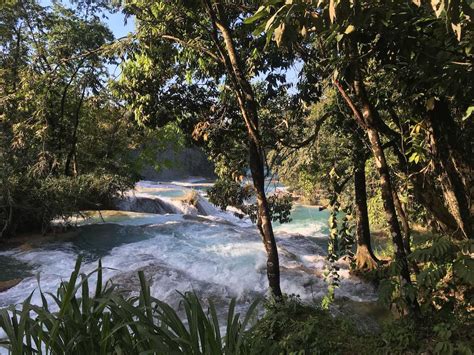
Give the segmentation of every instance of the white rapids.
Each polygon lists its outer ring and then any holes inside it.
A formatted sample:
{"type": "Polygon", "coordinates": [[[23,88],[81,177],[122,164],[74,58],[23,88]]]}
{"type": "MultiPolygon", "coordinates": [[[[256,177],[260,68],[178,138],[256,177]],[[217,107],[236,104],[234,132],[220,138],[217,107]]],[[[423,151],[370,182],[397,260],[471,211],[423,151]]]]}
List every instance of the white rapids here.
{"type": "MultiPolygon", "coordinates": [[[[137,270],[143,270],[150,281],[153,296],[176,306],[178,298],[177,292],[194,291],[205,298],[212,298],[227,303],[231,297],[236,297],[241,305],[245,305],[258,295],[266,295],[268,287],[265,269],[266,257],[263,245],[255,227],[248,219],[239,219],[228,211],[221,211],[205,200],[205,190],[210,184],[190,181],[163,184],[148,182],[138,183],[136,194],[152,196],[174,206],[174,213],[158,214],[119,212],[104,214],[103,218],[93,218],[84,222],[71,237],[59,242],[45,242],[30,250],[14,249],[0,252],[0,274],[12,275],[21,268],[23,280],[16,286],[0,294],[0,307],[21,303],[31,292],[38,289],[37,275],[40,274],[41,290],[54,293],[61,280],[67,280],[79,254],[84,257],[83,272],[88,272],[96,268],[100,257],[106,270],[104,276],[133,293],[137,291],[137,270]],[[198,192],[206,215],[201,215],[194,210],[187,214],[180,198],[193,189],[198,192]]],[[[328,289],[322,274],[327,265],[325,254],[327,213],[310,207],[296,206],[292,214],[293,220],[290,224],[275,226],[281,266],[281,286],[284,293],[297,294],[304,300],[320,299],[328,289]]],[[[336,291],[336,297],[346,297],[354,301],[371,301],[377,299],[373,287],[350,275],[346,264],[341,263],[341,285],[336,291]]],[[[40,296],[36,291],[31,302],[40,304],[40,296]]]]}

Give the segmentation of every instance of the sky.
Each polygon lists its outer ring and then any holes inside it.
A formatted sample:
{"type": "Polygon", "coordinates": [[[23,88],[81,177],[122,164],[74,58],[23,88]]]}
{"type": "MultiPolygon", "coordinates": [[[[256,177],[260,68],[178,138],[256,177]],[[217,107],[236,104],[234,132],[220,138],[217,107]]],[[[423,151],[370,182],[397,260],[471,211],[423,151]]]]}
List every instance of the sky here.
{"type": "Polygon", "coordinates": [[[123,14],[121,12],[117,13],[108,15],[108,19],[102,19],[109,27],[114,34],[115,38],[119,38],[125,36],[129,33],[134,31],[134,21],[131,17],[127,19],[127,24],[124,23],[125,19],[123,14]]]}
{"type": "MultiPolygon", "coordinates": [[[[107,18],[102,19],[108,26],[114,35],[115,38],[120,38],[125,36],[134,31],[135,27],[133,17],[130,17],[125,20],[124,13],[118,12],[113,14],[107,14],[107,18]]],[[[108,68],[109,73],[114,77],[118,76],[120,74],[120,70],[118,65],[109,65],[108,68]]]]}
{"type": "MultiPolygon", "coordinates": [[[[108,26],[114,34],[115,38],[119,38],[125,36],[129,33],[134,31],[134,23],[133,18],[128,18],[125,25],[125,19],[124,15],[120,12],[112,14],[106,14],[107,18],[102,19],[108,26]]],[[[39,0],[39,4],[43,6],[51,6],[53,1],[51,0],[39,0]]],[[[68,7],[69,1],[59,1],[68,7]]]]}

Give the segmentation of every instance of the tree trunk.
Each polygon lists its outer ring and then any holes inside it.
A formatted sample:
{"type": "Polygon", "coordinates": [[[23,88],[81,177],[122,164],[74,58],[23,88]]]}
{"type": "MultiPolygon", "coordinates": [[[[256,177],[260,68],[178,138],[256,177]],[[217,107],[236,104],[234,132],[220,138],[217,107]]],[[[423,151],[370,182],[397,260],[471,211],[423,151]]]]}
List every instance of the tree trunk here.
{"type": "MultiPolygon", "coordinates": [[[[340,84],[336,82],[336,86],[351,110],[353,111],[355,119],[361,128],[365,130],[368,136],[375,162],[380,178],[380,182],[384,209],[395,249],[395,261],[399,264],[400,270],[400,274],[406,283],[411,284],[410,274],[401,231],[397,216],[392,194],[392,188],[388,166],[378,132],[374,126],[374,111],[369,101],[362,81],[357,77],[353,82],[353,88],[361,106],[361,110],[359,110],[340,84]]],[[[414,303],[413,307],[416,312],[418,307],[414,303]]]]}
{"type": "Polygon", "coordinates": [[[258,125],[259,121],[257,106],[254,93],[250,83],[243,72],[240,59],[236,51],[231,32],[225,21],[222,9],[217,4],[217,15],[214,10],[213,5],[207,0],[207,8],[213,24],[215,32],[219,30],[224,41],[224,48],[222,48],[217,34],[214,34],[214,42],[218,48],[229,76],[232,81],[239,107],[246,125],[249,139],[249,163],[253,181],[256,190],[258,214],[257,225],[262,238],[267,255],[267,275],[271,291],[274,297],[278,300],[282,299],[282,294],[280,286],[280,278],[279,259],[277,247],[272,226],[270,213],[265,192],[264,153],[261,144],[258,125]]]}
{"type": "Polygon", "coordinates": [[[392,192],[394,204],[402,225],[404,237],[404,246],[406,253],[410,254],[411,252],[411,231],[409,225],[408,218],[402,205],[398,196],[398,194],[394,189],[392,192]]]}
{"type": "Polygon", "coordinates": [[[379,136],[377,131],[369,127],[367,131],[376,166],[380,177],[380,184],[383,200],[383,204],[393,243],[395,247],[395,260],[401,264],[401,274],[407,283],[411,283],[404,246],[403,239],[399,223],[397,218],[395,206],[392,194],[392,188],[390,178],[389,171],[384,152],[381,145],[379,136]]]}
{"type": "MultiPolygon", "coordinates": [[[[402,225],[404,237],[404,247],[407,254],[411,254],[411,230],[409,224],[408,217],[406,213],[406,207],[405,209],[400,200],[396,191],[393,191],[393,197],[396,209],[402,225]]],[[[417,275],[419,272],[419,268],[416,261],[412,261],[411,264],[413,270],[417,275]]]]}
{"type": "Polygon", "coordinates": [[[270,288],[273,294],[277,299],[281,298],[282,294],[280,286],[280,276],[279,259],[277,247],[272,226],[270,213],[264,187],[264,173],[262,156],[260,156],[258,147],[251,141],[249,152],[250,168],[257,196],[258,218],[257,224],[264,243],[264,245],[267,255],[267,275],[270,288]]]}
{"type": "Polygon", "coordinates": [[[372,249],[367,203],[366,188],[365,165],[365,159],[354,159],[354,182],[355,200],[356,224],[357,248],[355,258],[357,269],[367,269],[371,270],[376,268],[378,260],[374,254],[372,249]]]}
{"type": "Polygon", "coordinates": [[[414,172],[411,179],[413,186],[414,196],[417,202],[424,206],[429,213],[434,217],[437,228],[445,233],[452,234],[456,234],[457,226],[456,221],[444,204],[444,200],[437,190],[431,178],[425,177],[418,172],[414,172]]]}
{"type": "Polygon", "coordinates": [[[86,92],[86,86],[82,90],[81,97],[77,106],[76,112],[74,116],[74,126],[72,134],[71,144],[71,148],[67,156],[66,163],[64,169],[64,174],[67,176],[76,176],[77,174],[76,148],[77,144],[77,130],[79,126],[79,120],[81,112],[82,103],[83,103],[86,92]],[[72,175],[71,172],[71,161],[73,164],[72,175]]]}
{"type": "Polygon", "coordinates": [[[79,103],[75,113],[75,118],[73,131],[73,135],[71,141],[71,147],[66,159],[65,168],[65,176],[76,176],[77,174],[76,148],[77,144],[77,134],[80,118],[80,112],[84,98],[85,94],[86,87],[84,85],[81,95],[79,103]],[[71,162],[73,163],[72,175],[71,172],[71,162]]]}
{"type": "MultiPolygon", "coordinates": [[[[455,236],[463,235],[459,227],[449,208],[447,208],[443,191],[437,186],[439,183],[437,178],[431,174],[422,173],[424,167],[422,164],[408,163],[405,152],[410,150],[411,142],[404,140],[402,136],[397,132],[391,129],[376,114],[377,130],[381,133],[385,134],[392,142],[391,146],[394,148],[394,152],[397,157],[400,170],[405,172],[410,177],[413,184],[413,188],[415,200],[425,208],[432,216],[433,220],[436,224],[435,229],[440,230],[444,233],[455,236]]],[[[398,124],[400,121],[392,107],[387,107],[395,124],[398,124]]],[[[463,169],[468,171],[472,171],[472,169],[463,169]]],[[[469,187],[469,182],[464,184],[469,187]]],[[[465,161],[467,159],[460,159],[465,161]]]]}
{"type": "MultiPolygon", "coordinates": [[[[435,172],[440,180],[446,204],[464,238],[472,238],[472,219],[470,211],[470,200],[468,191],[463,178],[462,170],[470,170],[470,166],[464,166],[460,163],[454,148],[456,146],[455,139],[452,132],[454,123],[450,114],[448,106],[445,102],[435,101],[433,109],[428,112],[428,121],[430,128],[431,147],[435,162],[435,172]]],[[[464,159],[460,159],[462,163],[464,159]]]]}

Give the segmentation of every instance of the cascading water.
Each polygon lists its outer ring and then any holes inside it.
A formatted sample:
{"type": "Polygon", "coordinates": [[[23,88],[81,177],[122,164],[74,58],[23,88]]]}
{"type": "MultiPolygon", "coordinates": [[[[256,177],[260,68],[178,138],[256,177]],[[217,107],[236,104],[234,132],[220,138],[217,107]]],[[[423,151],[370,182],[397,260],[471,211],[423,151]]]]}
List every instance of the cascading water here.
{"type": "MultiPolygon", "coordinates": [[[[193,290],[203,297],[225,302],[231,297],[236,297],[242,306],[256,296],[265,294],[268,288],[265,270],[266,256],[259,234],[248,219],[239,219],[229,212],[220,211],[203,197],[208,184],[179,183],[161,184],[146,182],[137,185],[137,191],[119,204],[122,209],[132,211],[152,209],[159,206],[155,213],[113,212],[86,221],[71,235],[56,242],[45,242],[30,250],[16,249],[0,252],[0,264],[3,274],[8,274],[10,278],[23,278],[18,285],[0,294],[0,307],[21,302],[38,286],[35,274],[40,273],[42,291],[54,292],[61,280],[68,278],[79,254],[84,257],[84,273],[97,268],[97,260],[101,257],[105,271],[105,276],[132,293],[138,289],[137,270],[144,270],[151,283],[153,295],[176,306],[178,291],[184,292],[193,290]],[[183,197],[192,189],[198,190],[200,194],[192,207],[183,202],[183,197]],[[142,205],[138,203],[140,199],[147,202],[142,205]]],[[[322,275],[326,266],[325,249],[327,242],[327,232],[326,228],[327,212],[320,212],[315,207],[296,206],[292,214],[293,222],[285,225],[275,225],[281,263],[282,290],[289,294],[299,294],[304,301],[323,296],[327,287],[322,275]]],[[[372,287],[349,275],[347,264],[341,264],[342,283],[335,295],[339,297],[344,296],[356,301],[372,300],[376,298],[372,287]]],[[[39,294],[35,293],[31,302],[40,303],[39,294]]]]}

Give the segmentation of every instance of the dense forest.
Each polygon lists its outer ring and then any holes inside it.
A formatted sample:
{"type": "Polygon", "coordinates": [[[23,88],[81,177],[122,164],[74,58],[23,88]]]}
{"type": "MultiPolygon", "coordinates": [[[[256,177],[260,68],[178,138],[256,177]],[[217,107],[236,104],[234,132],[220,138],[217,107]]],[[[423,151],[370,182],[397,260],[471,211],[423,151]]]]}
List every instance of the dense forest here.
{"type": "Polygon", "coordinates": [[[12,0],[0,2],[0,244],[8,247],[19,235],[36,237],[70,230],[72,219],[82,217],[85,211],[112,210],[114,202],[135,187],[145,166],[164,167],[156,158],[166,149],[195,146],[204,152],[215,168],[216,180],[206,194],[212,204],[253,222],[263,242],[268,292],[262,313],[254,302],[243,319],[234,311],[235,299],[230,302],[224,325],[220,325],[214,304],[191,293],[182,294],[182,313],[151,295],[149,282],[141,271],[139,295],[125,295],[103,279],[101,266],[89,274],[81,274],[79,258],[69,281],[60,283],[52,308],[41,293],[42,305],[34,305],[29,298],[19,306],[1,310],[0,343],[13,353],[57,353],[314,354],[394,353],[473,354],[472,324],[474,271],[473,250],[474,141],[473,0],[313,0],[220,1],[210,0],[164,1],[145,0],[48,2],[31,0],[12,0]],[[290,222],[295,203],[313,205],[328,212],[325,282],[325,297],[310,304],[289,293],[281,283],[281,256],[274,226],[290,222]],[[365,333],[343,316],[331,313],[341,281],[340,262],[350,264],[350,273],[377,287],[378,299],[390,312],[390,320],[383,328],[365,333]],[[134,33],[116,39],[105,20],[116,12],[135,25],[134,33]],[[277,179],[287,187],[282,193],[268,193],[267,181],[277,179]],[[97,283],[95,293],[90,293],[88,278],[97,283]]]}

